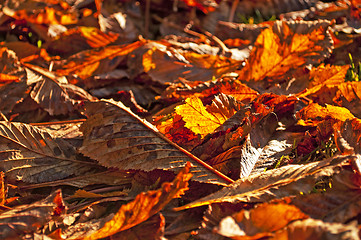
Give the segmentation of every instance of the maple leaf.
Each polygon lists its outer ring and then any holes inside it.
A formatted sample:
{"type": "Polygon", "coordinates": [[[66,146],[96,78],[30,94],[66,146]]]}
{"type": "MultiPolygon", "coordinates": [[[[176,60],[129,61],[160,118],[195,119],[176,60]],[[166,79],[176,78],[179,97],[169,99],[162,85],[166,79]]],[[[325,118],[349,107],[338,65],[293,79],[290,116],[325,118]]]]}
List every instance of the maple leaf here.
{"type": "Polygon", "coordinates": [[[121,206],[119,210],[110,221],[106,222],[102,227],[90,235],[83,238],[85,240],[96,239],[103,238],[128,229],[146,220],[164,208],[172,199],[181,197],[188,188],[188,182],[192,176],[189,172],[190,168],[191,168],[189,163],[185,168],[181,170],[171,183],[167,182],[163,183],[161,188],[157,190],[145,192],[138,194],[132,202],[121,206]]]}
{"type": "Polygon", "coordinates": [[[193,155],[172,142],[159,132],[156,127],[133,113],[120,102],[103,100],[96,102],[89,102],[85,104],[86,112],[89,117],[87,121],[83,123],[81,129],[84,135],[83,146],[78,150],[85,155],[94,159],[104,166],[109,167],[114,167],[125,170],[130,169],[138,169],[148,171],[156,169],[173,170],[184,166],[188,160],[193,164],[191,171],[194,175],[194,180],[219,184],[226,184],[234,181],[215,170],[193,155]]]}
{"type": "Polygon", "coordinates": [[[176,107],[175,112],[180,115],[185,122],[185,126],[194,132],[194,133],[199,134],[203,137],[212,132],[225,122],[229,118],[220,112],[214,112],[216,111],[209,112],[202,102],[198,97],[190,97],[185,100],[185,104],[176,107]]]}
{"type": "Polygon", "coordinates": [[[291,22],[281,21],[275,21],[272,28],[264,29],[258,37],[255,43],[247,63],[245,67],[240,70],[238,79],[246,81],[260,81],[266,78],[274,79],[281,76],[290,70],[304,65],[317,63],[330,54],[333,47],[332,40],[328,32],[329,21],[306,22],[302,21],[291,22]]]}

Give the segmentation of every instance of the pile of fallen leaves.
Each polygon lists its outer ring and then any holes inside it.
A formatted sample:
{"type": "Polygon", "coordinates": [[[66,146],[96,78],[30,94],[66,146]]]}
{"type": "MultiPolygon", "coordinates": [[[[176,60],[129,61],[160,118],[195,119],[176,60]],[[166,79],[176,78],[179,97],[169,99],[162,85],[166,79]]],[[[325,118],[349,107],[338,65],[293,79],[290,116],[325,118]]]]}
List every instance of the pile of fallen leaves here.
{"type": "Polygon", "coordinates": [[[0,235],[2,239],[274,239],[359,239],[361,223],[361,66],[361,2],[357,0],[320,1],[216,0],[147,0],[143,1],[89,0],[1,0],[0,31],[0,235]]]}

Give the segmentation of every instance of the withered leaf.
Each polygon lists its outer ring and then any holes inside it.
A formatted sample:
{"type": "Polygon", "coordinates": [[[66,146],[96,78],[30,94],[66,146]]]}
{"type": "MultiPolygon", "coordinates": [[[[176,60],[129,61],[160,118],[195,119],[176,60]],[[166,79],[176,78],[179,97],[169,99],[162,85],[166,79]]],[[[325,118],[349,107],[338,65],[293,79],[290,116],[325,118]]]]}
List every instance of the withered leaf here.
{"type": "Polygon", "coordinates": [[[80,103],[83,100],[96,100],[96,98],[92,96],[83,89],[72,84],[67,83],[66,79],[61,80],[52,73],[40,68],[34,66],[26,65],[38,72],[35,72],[29,69],[26,69],[27,74],[27,78],[28,84],[34,83],[34,86],[30,93],[31,98],[41,106],[45,110],[51,115],[66,115],[72,112],[76,112],[76,105],[80,103]]]}
{"type": "Polygon", "coordinates": [[[317,63],[324,58],[329,56],[333,47],[333,43],[328,30],[330,23],[329,21],[323,21],[319,20],[314,22],[298,21],[293,22],[279,21],[275,21],[273,27],[264,29],[258,37],[256,41],[246,65],[240,72],[238,79],[248,81],[260,81],[266,78],[276,78],[281,76],[291,69],[299,67],[304,65],[317,63]]]}
{"type": "Polygon", "coordinates": [[[190,171],[194,176],[194,180],[219,184],[226,184],[233,181],[210,167],[199,159],[169,140],[163,135],[151,124],[133,113],[120,102],[106,100],[102,100],[97,102],[87,102],[85,105],[86,113],[89,117],[87,121],[82,125],[81,129],[84,135],[84,139],[83,146],[78,150],[83,154],[96,160],[102,165],[108,167],[114,167],[125,170],[128,169],[138,169],[148,171],[156,169],[172,170],[176,170],[185,165],[187,161],[191,162],[193,166],[190,171]]]}
{"type": "Polygon", "coordinates": [[[295,196],[303,193],[307,193],[313,189],[315,183],[323,177],[337,174],[340,170],[340,164],[346,161],[356,158],[356,156],[350,155],[348,156],[340,156],[324,160],[319,162],[315,162],[304,165],[289,165],[275,169],[260,173],[255,173],[246,178],[238,180],[230,186],[199,200],[175,209],[179,210],[206,205],[213,203],[230,202],[234,203],[239,202],[265,202],[276,198],[280,198],[288,196],[295,196]]]}
{"type": "Polygon", "coordinates": [[[58,216],[64,213],[66,207],[65,206],[62,197],[61,191],[57,190],[46,198],[37,202],[27,205],[21,205],[11,210],[5,211],[0,214],[0,234],[2,239],[24,239],[22,238],[25,234],[34,232],[38,229],[42,227],[51,220],[52,216],[58,216]]]}
{"type": "Polygon", "coordinates": [[[186,164],[188,165],[182,170],[178,174],[172,182],[165,182],[160,189],[141,193],[137,195],[135,199],[131,202],[122,206],[112,219],[104,224],[101,228],[82,239],[86,240],[103,238],[128,229],[137,225],[143,222],[164,208],[172,199],[181,197],[188,188],[188,182],[192,176],[189,172],[190,168],[190,164],[186,164]]]}
{"type": "Polygon", "coordinates": [[[47,182],[62,179],[73,175],[78,176],[97,168],[96,164],[89,161],[81,160],[77,159],[75,148],[70,145],[61,139],[54,139],[48,133],[33,126],[21,123],[15,123],[0,121],[0,169],[5,172],[6,176],[13,181],[20,180],[27,182],[36,183],[47,182]]]}

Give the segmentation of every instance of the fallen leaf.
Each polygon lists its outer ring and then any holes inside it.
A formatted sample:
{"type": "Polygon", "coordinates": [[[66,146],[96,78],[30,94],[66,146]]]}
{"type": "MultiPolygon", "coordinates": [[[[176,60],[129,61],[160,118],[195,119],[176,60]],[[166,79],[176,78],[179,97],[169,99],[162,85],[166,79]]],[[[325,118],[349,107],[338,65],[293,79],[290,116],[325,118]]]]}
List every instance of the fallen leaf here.
{"type": "Polygon", "coordinates": [[[87,172],[91,172],[98,168],[96,164],[83,160],[78,160],[75,149],[70,145],[61,139],[53,139],[50,134],[35,127],[26,124],[6,122],[2,121],[0,124],[0,147],[1,155],[0,168],[11,181],[21,180],[25,182],[38,183],[47,182],[62,179],[73,175],[78,176],[87,172]]]}
{"type": "Polygon", "coordinates": [[[184,193],[188,188],[188,182],[192,176],[189,172],[190,168],[190,164],[187,164],[187,167],[182,170],[171,183],[167,182],[163,183],[161,188],[157,190],[140,193],[132,202],[121,206],[119,210],[110,221],[106,223],[99,229],[95,232],[83,238],[84,239],[97,239],[107,237],[135,226],[143,222],[164,208],[173,198],[177,198],[184,194],[184,193]]]}
{"type": "Polygon", "coordinates": [[[66,208],[63,201],[61,191],[57,190],[44,199],[28,205],[21,205],[10,210],[6,211],[0,213],[0,232],[3,239],[21,239],[28,233],[32,233],[36,231],[47,223],[51,220],[52,216],[58,216],[64,213],[66,208]]]}
{"type": "Polygon", "coordinates": [[[78,150],[83,154],[96,160],[102,165],[106,167],[114,167],[125,170],[130,169],[137,169],[146,171],[150,171],[155,169],[174,170],[184,167],[187,161],[191,162],[193,166],[191,170],[196,181],[209,182],[220,184],[226,184],[233,181],[212,168],[199,159],[169,140],[163,135],[151,124],[133,113],[120,102],[103,100],[96,102],[90,102],[86,103],[86,113],[89,117],[87,121],[83,123],[81,129],[84,135],[84,139],[83,146],[78,150]]]}
{"type": "Polygon", "coordinates": [[[238,79],[242,81],[260,81],[266,78],[273,79],[281,76],[290,70],[299,67],[309,64],[319,63],[324,58],[329,56],[333,47],[332,39],[328,31],[330,21],[323,21],[319,20],[314,22],[298,21],[293,22],[279,21],[275,21],[273,27],[264,29],[258,37],[255,43],[247,63],[245,67],[240,70],[238,79]]]}

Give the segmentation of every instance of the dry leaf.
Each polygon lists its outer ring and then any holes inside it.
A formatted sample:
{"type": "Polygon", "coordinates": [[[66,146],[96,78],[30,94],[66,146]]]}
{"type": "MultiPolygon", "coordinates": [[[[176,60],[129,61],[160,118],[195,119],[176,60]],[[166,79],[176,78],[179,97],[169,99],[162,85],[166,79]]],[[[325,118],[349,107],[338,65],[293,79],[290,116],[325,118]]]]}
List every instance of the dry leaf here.
{"type": "Polygon", "coordinates": [[[84,240],[89,239],[97,239],[107,237],[119,232],[126,230],[143,222],[164,208],[173,198],[177,198],[184,194],[184,193],[188,188],[188,182],[192,176],[189,172],[190,168],[190,164],[187,164],[187,167],[182,170],[175,178],[172,183],[167,182],[163,183],[161,188],[157,190],[140,193],[133,201],[127,204],[123,205],[110,221],[105,223],[100,229],[90,235],[83,238],[84,240]]]}
{"type": "Polygon", "coordinates": [[[218,172],[182,148],[170,141],[148,122],[140,118],[133,113],[120,102],[102,100],[102,101],[86,103],[86,112],[89,117],[87,121],[81,126],[84,136],[83,146],[79,149],[81,153],[98,161],[102,165],[108,167],[114,167],[125,170],[130,169],[138,169],[148,171],[156,169],[175,170],[185,166],[186,161],[191,162],[193,166],[191,170],[194,176],[194,180],[205,182],[210,182],[220,184],[226,184],[232,182],[229,178],[218,172]]]}
{"type": "Polygon", "coordinates": [[[57,190],[46,198],[37,202],[27,205],[21,205],[13,209],[0,213],[0,232],[3,239],[23,239],[24,235],[28,233],[32,233],[42,227],[51,220],[52,216],[58,216],[64,213],[66,207],[65,206],[62,197],[61,191],[57,190]]]}
{"type": "Polygon", "coordinates": [[[356,158],[356,156],[351,155],[349,156],[341,156],[328,159],[318,162],[311,163],[304,165],[289,165],[261,173],[254,173],[247,178],[238,180],[229,186],[217,192],[199,200],[181,207],[176,208],[176,210],[181,210],[215,203],[230,202],[234,203],[241,202],[266,202],[276,198],[280,198],[288,196],[296,196],[301,194],[307,193],[313,189],[315,183],[323,177],[339,173],[340,169],[340,164],[346,161],[356,158]]]}
{"type": "Polygon", "coordinates": [[[26,124],[6,122],[2,121],[0,124],[0,169],[5,172],[6,176],[13,181],[20,180],[27,182],[36,183],[47,182],[62,179],[73,175],[78,176],[88,172],[91,172],[98,168],[96,164],[83,160],[78,160],[76,152],[74,148],[61,139],[53,139],[50,134],[35,127],[26,124]]]}

